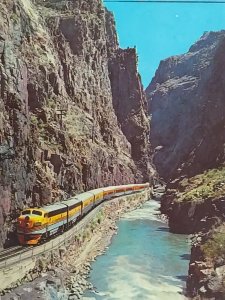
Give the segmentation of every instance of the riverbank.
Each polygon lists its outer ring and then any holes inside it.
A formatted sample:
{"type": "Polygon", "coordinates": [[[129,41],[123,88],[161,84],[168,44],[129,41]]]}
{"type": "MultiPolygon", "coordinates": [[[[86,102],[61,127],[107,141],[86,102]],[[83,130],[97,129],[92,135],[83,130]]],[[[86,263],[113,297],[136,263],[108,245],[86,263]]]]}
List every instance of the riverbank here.
{"type": "Polygon", "coordinates": [[[148,190],[134,195],[123,196],[107,202],[91,223],[75,237],[70,246],[61,247],[57,252],[53,252],[51,262],[46,258],[42,256],[39,260],[39,266],[31,272],[25,277],[22,285],[13,289],[8,289],[7,294],[2,297],[3,300],[16,299],[73,299],[80,299],[85,289],[93,287],[88,283],[87,279],[90,269],[90,263],[99,255],[103,253],[105,249],[110,243],[112,236],[116,233],[117,229],[116,223],[119,218],[126,212],[133,210],[142,205],[145,201],[149,199],[150,193],[148,190]]]}

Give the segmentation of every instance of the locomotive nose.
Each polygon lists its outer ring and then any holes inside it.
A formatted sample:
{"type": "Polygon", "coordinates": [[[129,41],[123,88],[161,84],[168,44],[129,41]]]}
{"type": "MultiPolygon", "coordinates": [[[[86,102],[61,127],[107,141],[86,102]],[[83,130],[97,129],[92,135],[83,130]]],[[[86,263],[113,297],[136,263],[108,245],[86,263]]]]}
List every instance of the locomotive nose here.
{"type": "Polygon", "coordinates": [[[31,218],[28,216],[22,217],[24,216],[18,218],[18,226],[20,227],[31,228],[33,225],[32,218],[31,218]]]}

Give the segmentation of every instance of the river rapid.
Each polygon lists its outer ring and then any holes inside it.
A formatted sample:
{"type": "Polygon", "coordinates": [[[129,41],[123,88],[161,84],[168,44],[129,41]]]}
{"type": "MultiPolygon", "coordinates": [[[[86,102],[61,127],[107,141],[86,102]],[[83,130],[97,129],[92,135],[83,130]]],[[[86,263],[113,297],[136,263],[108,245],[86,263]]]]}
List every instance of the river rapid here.
{"type": "Polygon", "coordinates": [[[83,299],[102,299],[106,300],[113,299],[134,300],[139,299],[148,300],[176,300],[185,299],[184,293],[185,285],[185,281],[188,270],[190,247],[188,236],[173,234],[169,232],[167,224],[162,221],[159,216],[159,212],[160,202],[151,199],[140,208],[124,215],[122,219],[118,222],[118,234],[113,237],[111,245],[107,250],[104,255],[99,256],[96,261],[92,264],[92,270],[90,274],[90,281],[95,287],[94,291],[87,291],[84,295],[83,299]]]}

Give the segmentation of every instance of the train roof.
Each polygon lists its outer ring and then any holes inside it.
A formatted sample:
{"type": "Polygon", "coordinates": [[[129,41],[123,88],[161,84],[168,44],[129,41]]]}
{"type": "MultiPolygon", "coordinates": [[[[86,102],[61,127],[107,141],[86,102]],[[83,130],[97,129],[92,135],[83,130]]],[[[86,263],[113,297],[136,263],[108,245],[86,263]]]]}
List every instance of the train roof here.
{"type": "MultiPolygon", "coordinates": [[[[75,196],[66,200],[48,205],[46,205],[37,209],[43,210],[46,212],[48,212],[60,209],[65,207],[65,204],[70,205],[78,203],[85,200],[90,197],[104,191],[108,191],[114,189],[114,190],[122,187],[124,188],[128,187],[137,186],[147,185],[149,183],[145,183],[143,184],[130,184],[126,185],[114,186],[104,187],[92,190],[91,191],[82,193],[75,196]]],[[[29,209],[31,208],[26,208],[29,209]]]]}
{"type": "Polygon", "coordinates": [[[65,203],[67,205],[72,205],[78,203],[82,202],[81,201],[78,197],[77,199],[77,196],[75,196],[66,200],[64,200],[60,203],[65,203]]]}
{"type": "Polygon", "coordinates": [[[41,208],[43,210],[47,212],[53,211],[61,208],[65,208],[65,204],[67,205],[71,205],[82,202],[83,201],[92,196],[94,192],[87,192],[83,193],[68,199],[69,200],[64,200],[60,202],[55,203],[51,205],[47,205],[41,208]]]}
{"type": "Polygon", "coordinates": [[[93,197],[93,193],[89,192],[84,192],[84,193],[77,195],[76,198],[80,200],[81,201],[87,200],[86,199],[91,197],[92,195],[93,197]]]}
{"type": "Polygon", "coordinates": [[[113,189],[112,188],[112,186],[108,186],[110,187],[104,187],[100,189],[103,191],[105,191],[113,189]]]}
{"type": "Polygon", "coordinates": [[[93,193],[95,195],[99,193],[103,192],[104,189],[102,188],[97,188],[99,189],[95,189],[88,192],[89,194],[90,192],[93,196],[93,193]]]}
{"type": "Polygon", "coordinates": [[[77,195],[73,197],[66,200],[64,200],[60,203],[64,203],[68,205],[72,205],[78,203],[79,203],[87,199],[88,198],[89,198],[95,194],[99,193],[100,191],[101,190],[97,189],[95,190],[94,190],[90,192],[85,192],[77,195]]]}
{"type": "Polygon", "coordinates": [[[47,205],[41,208],[43,210],[47,212],[48,212],[60,209],[60,208],[64,208],[66,206],[60,203],[62,202],[58,202],[56,203],[55,203],[51,205],[47,205]]]}

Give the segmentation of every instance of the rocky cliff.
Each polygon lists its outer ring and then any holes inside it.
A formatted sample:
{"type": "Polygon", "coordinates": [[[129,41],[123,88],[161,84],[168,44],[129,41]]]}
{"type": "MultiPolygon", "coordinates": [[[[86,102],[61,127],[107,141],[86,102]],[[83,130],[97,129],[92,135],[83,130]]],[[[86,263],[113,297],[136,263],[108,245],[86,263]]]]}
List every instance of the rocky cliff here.
{"type": "Polygon", "coordinates": [[[225,213],[225,200],[224,196],[225,192],[225,184],[224,180],[225,172],[225,167],[223,165],[218,169],[213,169],[209,170],[190,178],[185,178],[179,181],[175,180],[167,185],[166,191],[161,200],[161,211],[168,216],[170,229],[172,232],[189,234],[199,232],[208,232],[211,228],[219,225],[224,221],[225,213]]]}
{"type": "Polygon", "coordinates": [[[81,1],[37,0],[2,0],[0,6],[0,166],[0,247],[5,243],[12,229],[12,222],[20,210],[27,206],[37,205],[52,202],[80,191],[103,186],[134,182],[149,181],[151,171],[148,148],[149,125],[146,114],[147,108],[146,101],[137,70],[137,57],[134,49],[121,50],[118,45],[113,16],[102,5],[100,0],[81,1]]]}
{"type": "Polygon", "coordinates": [[[153,160],[160,175],[167,180],[177,177],[184,174],[190,176],[197,174],[209,168],[215,167],[224,161],[225,125],[225,104],[224,106],[225,92],[224,86],[225,62],[224,50],[225,42],[225,31],[205,33],[189,50],[186,54],[169,58],[161,62],[155,76],[146,91],[149,103],[151,118],[151,142],[154,149],[154,156],[153,160]]]}

